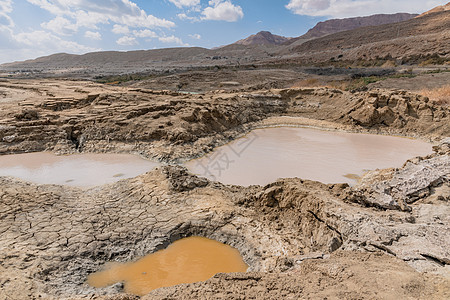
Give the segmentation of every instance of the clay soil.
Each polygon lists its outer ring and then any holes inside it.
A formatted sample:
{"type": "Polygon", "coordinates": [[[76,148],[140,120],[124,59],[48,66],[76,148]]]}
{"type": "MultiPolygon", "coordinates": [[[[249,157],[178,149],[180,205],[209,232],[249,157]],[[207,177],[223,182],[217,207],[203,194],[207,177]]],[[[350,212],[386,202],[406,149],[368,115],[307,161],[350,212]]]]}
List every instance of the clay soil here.
{"type": "Polygon", "coordinates": [[[271,70],[273,86],[258,85],[258,73],[232,78],[220,75],[215,80],[217,90],[198,86],[186,76],[182,78],[196,93],[185,93],[171,86],[179,83],[181,78],[159,77],[148,81],[118,86],[78,80],[46,79],[5,79],[0,82],[0,155],[40,151],[49,151],[60,154],[82,152],[107,153],[135,153],[167,164],[135,178],[89,189],[52,185],[39,185],[8,177],[0,177],[0,299],[135,299],[139,297],[123,294],[122,284],[100,289],[88,286],[85,278],[109,261],[131,261],[158,250],[183,237],[202,236],[217,240],[237,248],[250,268],[247,273],[219,274],[207,281],[155,290],[141,299],[297,299],[301,298],[340,299],[443,299],[450,298],[450,183],[450,111],[447,104],[435,102],[395,82],[389,82],[389,86],[357,91],[344,91],[329,87],[288,88],[294,81],[305,79],[304,75],[271,70]],[[177,163],[200,156],[256,128],[282,125],[315,127],[332,130],[398,135],[434,142],[434,153],[426,157],[411,158],[401,168],[371,171],[357,185],[335,184],[330,185],[296,178],[279,180],[265,186],[246,187],[226,185],[192,175],[177,163]],[[166,81],[171,89],[161,89],[166,81]]]}

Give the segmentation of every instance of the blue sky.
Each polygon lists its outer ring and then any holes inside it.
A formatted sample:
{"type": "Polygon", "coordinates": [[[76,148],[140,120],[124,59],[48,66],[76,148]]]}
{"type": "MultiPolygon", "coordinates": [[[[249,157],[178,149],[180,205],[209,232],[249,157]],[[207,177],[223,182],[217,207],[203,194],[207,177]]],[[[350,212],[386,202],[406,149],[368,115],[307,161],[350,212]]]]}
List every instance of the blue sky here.
{"type": "Polygon", "coordinates": [[[405,12],[416,13],[425,11],[449,1],[429,0],[231,0],[44,0],[0,0],[0,63],[28,59],[60,52],[80,54],[93,51],[108,50],[119,50],[119,51],[187,46],[197,46],[210,48],[231,43],[262,30],[268,30],[275,34],[286,36],[298,36],[304,33],[318,22],[328,19],[370,15],[378,13],[388,13],[405,12]]]}

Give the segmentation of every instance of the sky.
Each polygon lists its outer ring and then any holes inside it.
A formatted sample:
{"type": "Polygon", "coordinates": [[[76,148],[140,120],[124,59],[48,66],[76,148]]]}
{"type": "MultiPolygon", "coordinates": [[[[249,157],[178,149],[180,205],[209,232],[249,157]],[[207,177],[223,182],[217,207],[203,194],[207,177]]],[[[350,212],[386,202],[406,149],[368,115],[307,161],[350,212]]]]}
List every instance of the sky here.
{"type": "Polygon", "coordinates": [[[262,30],[266,30],[279,35],[290,37],[300,36],[317,23],[332,18],[340,18],[370,15],[380,13],[395,13],[399,12],[420,13],[440,5],[446,4],[448,0],[278,0],[91,0],[0,0],[0,63],[24,60],[61,52],[79,54],[96,51],[114,50],[119,51],[195,46],[211,48],[232,43],[262,30]]]}

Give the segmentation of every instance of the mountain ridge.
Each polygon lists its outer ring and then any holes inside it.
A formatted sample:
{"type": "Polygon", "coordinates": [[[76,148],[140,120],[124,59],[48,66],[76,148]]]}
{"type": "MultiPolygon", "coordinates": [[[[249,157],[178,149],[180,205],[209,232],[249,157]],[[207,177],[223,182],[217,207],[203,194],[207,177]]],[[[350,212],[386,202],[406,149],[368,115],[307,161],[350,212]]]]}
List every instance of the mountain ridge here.
{"type": "MultiPolygon", "coordinates": [[[[448,45],[450,38],[450,11],[440,8],[416,17],[412,14],[376,15],[368,17],[335,20],[320,22],[304,35],[293,39],[275,35],[267,31],[263,31],[229,45],[214,49],[195,47],[185,47],[147,50],[138,50],[125,52],[115,51],[92,52],[80,55],[60,53],[21,62],[13,62],[0,65],[0,69],[6,72],[24,72],[28,70],[35,72],[50,72],[68,69],[84,70],[77,73],[109,74],[157,71],[203,67],[215,67],[237,65],[269,64],[293,59],[299,62],[315,63],[327,61],[331,59],[360,60],[389,56],[393,59],[404,59],[405,57],[437,55],[445,60],[450,56],[448,45]],[[334,22],[342,23],[331,30],[339,30],[353,26],[360,26],[355,29],[328,34],[330,24],[338,24],[334,22]],[[405,18],[408,20],[375,26],[361,26],[381,20],[392,21],[405,18]]],[[[450,7],[450,3],[442,7],[450,7]]]]}
{"type": "Polygon", "coordinates": [[[308,40],[325,36],[331,34],[356,29],[362,27],[383,25],[387,24],[396,23],[408,20],[418,16],[418,14],[400,13],[394,14],[379,14],[363,17],[358,17],[338,19],[332,19],[317,23],[316,25],[303,35],[292,39],[285,44],[288,45],[292,44],[300,40],[308,40]]]}
{"type": "Polygon", "coordinates": [[[290,40],[291,38],[286,37],[273,34],[271,32],[267,31],[261,31],[244,39],[242,39],[232,44],[239,45],[280,45],[290,40]]]}

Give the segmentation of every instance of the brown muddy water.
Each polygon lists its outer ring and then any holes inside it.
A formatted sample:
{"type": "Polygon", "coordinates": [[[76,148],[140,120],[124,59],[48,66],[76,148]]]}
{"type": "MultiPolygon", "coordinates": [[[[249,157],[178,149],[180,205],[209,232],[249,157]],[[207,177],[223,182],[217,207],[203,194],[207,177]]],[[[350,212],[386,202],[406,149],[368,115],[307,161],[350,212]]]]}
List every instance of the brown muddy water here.
{"type": "Polygon", "coordinates": [[[134,177],[149,171],[158,165],[158,163],[142,159],[139,156],[126,154],[79,154],[58,156],[51,153],[43,152],[31,153],[0,156],[0,176],[11,176],[36,183],[41,184],[58,184],[84,187],[88,187],[115,182],[122,179],[134,177]]]}
{"type": "Polygon", "coordinates": [[[356,184],[359,177],[369,170],[402,166],[405,161],[416,156],[426,155],[432,153],[432,145],[422,141],[399,137],[366,134],[324,131],[315,129],[303,128],[278,127],[254,130],[244,137],[218,148],[208,155],[185,164],[191,172],[222,183],[248,186],[254,184],[264,185],[274,181],[279,178],[296,177],[328,183],[343,183],[356,184]]]}
{"type": "Polygon", "coordinates": [[[216,241],[201,237],[189,237],[175,242],[164,249],[149,255],[135,262],[119,264],[121,263],[108,264],[105,270],[94,273],[88,277],[88,284],[94,287],[105,287],[120,282],[124,282],[124,288],[125,292],[137,295],[145,295],[153,289],[185,283],[189,283],[207,280],[218,273],[245,272],[248,267],[245,263],[237,250],[229,246],[216,241]]]}

